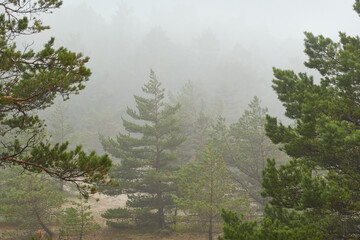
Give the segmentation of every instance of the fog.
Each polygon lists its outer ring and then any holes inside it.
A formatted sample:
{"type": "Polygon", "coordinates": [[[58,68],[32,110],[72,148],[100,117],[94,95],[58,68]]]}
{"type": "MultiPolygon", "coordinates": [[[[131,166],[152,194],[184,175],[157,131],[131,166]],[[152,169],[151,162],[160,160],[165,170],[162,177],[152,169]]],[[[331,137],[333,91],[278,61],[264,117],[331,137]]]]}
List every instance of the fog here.
{"type": "MultiPolygon", "coordinates": [[[[85,90],[64,103],[69,111],[69,119],[76,129],[92,129],[93,148],[100,150],[96,134],[115,135],[121,128],[121,118],[127,106],[133,106],[133,94],[141,94],[141,87],[147,81],[150,69],[155,71],[164,88],[176,95],[187,81],[191,81],[196,86],[208,109],[215,109],[230,122],[235,122],[255,95],[261,99],[264,107],[269,107],[269,113],[286,121],[283,117],[283,109],[271,87],[272,75],[272,67],[295,70],[295,72],[306,71],[318,77],[317,73],[310,71],[303,66],[306,57],[303,51],[304,30],[336,39],[339,31],[352,35],[357,35],[358,18],[352,8],[353,1],[349,0],[286,1],[282,0],[265,1],[233,0],[221,1],[159,0],[155,1],[135,0],[122,1],[112,0],[99,1],[91,0],[64,1],[63,6],[50,14],[43,16],[43,22],[51,26],[51,30],[42,33],[33,43],[42,44],[52,36],[56,37],[56,44],[77,52],[81,52],[90,57],[89,66],[93,73],[85,90]],[[90,124],[87,128],[86,121],[90,124]]],[[[54,108],[46,111],[51,112],[54,108]]]]}
{"type": "MultiPolygon", "coordinates": [[[[319,69],[327,78],[323,82],[319,73],[303,65],[308,60],[304,50],[304,33],[309,32],[338,41],[340,32],[353,36],[359,35],[359,18],[353,9],[354,0],[138,0],[64,0],[60,9],[55,8],[63,1],[26,0],[22,1],[0,0],[0,126],[0,239],[44,239],[48,236],[60,239],[213,239],[237,239],[242,237],[251,239],[282,238],[356,239],[360,236],[358,215],[360,196],[359,144],[360,90],[359,84],[360,38],[350,38],[350,45],[342,37],[342,43],[324,46],[321,37],[307,45],[307,51],[312,58],[309,65],[319,69]],[[277,71],[276,92],[272,89],[273,67],[308,73],[320,86],[316,87],[301,73],[299,81],[291,81],[289,72],[277,71]],[[86,65],[92,72],[84,90],[81,85],[90,74],[83,65],[87,57],[91,59],[86,65]],[[287,104],[287,119],[278,96],[287,104]],[[55,50],[47,42],[55,37],[55,50]],[[267,114],[280,120],[283,126],[273,118],[267,118],[267,114]],[[83,55],[74,55],[61,47],[83,55]],[[50,30],[42,31],[43,23],[50,30]],[[66,95],[81,90],[79,94],[66,95]]],[[[354,6],[360,15],[360,0],[354,6]]]]}

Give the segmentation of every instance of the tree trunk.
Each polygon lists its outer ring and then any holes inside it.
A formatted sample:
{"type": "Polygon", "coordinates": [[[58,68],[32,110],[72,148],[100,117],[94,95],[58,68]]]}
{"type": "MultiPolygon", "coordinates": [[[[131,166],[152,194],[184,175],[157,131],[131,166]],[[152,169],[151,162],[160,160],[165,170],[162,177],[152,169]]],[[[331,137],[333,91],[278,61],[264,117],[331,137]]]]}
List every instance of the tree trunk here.
{"type": "Polygon", "coordinates": [[[80,204],[81,209],[80,207],[81,219],[81,224],[80,233],[79,240],[82,240],[84,230],[85,220],[83,205],[83,200],[81,197],[81,204],[80,202],[81,206],[80,204]]]}
{"type": "Polygon", "coordinates": [[[173,222],[174,226],[174,230],[176,231],[177,223],[177,213],[178,209],[177,206],[175,206],[175,210],[174,215],[175,216],[174,219],[174,224],[173,222]]]}
{"type": "Polygon", "coordinates": [[[41,219],[39,214],[35,206],[33,206],[33,209],[36,217],[38,221],[38,222],[42,228],[46,231],[49,236],[52,237],[54,236],[54,233],[45,225],[41,219]]]}
{"type": "Polygon", "coordinates": [[[64,191],[64,180],[60,179],[59,179],[59,189],[61,192],[64,191]]]}
{"type": "Polygon", "coordinates": [[[209,240],[213,240],[213,228],[212,230],[213,226],[213,214],[212,210],[214,209],[211,208],[210,218],[209,227],[209,240]]]}
{"type": "Polygon", "coordinates": [[[210,208],[209,225],[209,240],[213,240],[213,207],[214,203],[213,203],[214,185],[214,171],[215,167],[214,164],[214,160],[212,156],[211,163],[211,167],[210,172],[211,170],[210,181],[210,208]]]}
{"type": "Polygon", "coordinates": [[[159,229],[164,229],[165,227],[164,211],[162,198],[162,194],[160,193],[157,194],[158,198],[158,225],[159,229]]]}
{"type": "MultiPolygon", "coordinates": [[[[157,193],[158,211],[158,225],[159,229],[164,229],[165,227],[164,206],[162,196],[161,184],[161,180],[160,180],[156,183],[158,183],[157,189],[157,193]]],[[[161,168],[160,170],[160,139],[158,135],[158,133],[156,133],[156,157],[155,168],[156,172],[160,172],[161,168]]],[[[157,111],[157,104],[156,107],[156,115],[158,114],[157,111]]],[[[158,120],[156,120],[156,125],[158,122],[158,120]]]]}

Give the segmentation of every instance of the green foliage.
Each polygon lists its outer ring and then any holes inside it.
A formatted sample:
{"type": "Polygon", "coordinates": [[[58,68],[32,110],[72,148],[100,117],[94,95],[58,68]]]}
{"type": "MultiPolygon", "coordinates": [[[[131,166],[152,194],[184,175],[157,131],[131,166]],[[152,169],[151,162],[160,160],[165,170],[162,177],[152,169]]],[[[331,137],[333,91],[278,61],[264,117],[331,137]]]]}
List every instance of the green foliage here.
{"type": "Polygon", "coordinates": [[[255,234],[257,223],[255,222],[244,222],[239,218],[235,212],[223,210],[222,215],[222,217],[225,223],[224,224],[223,229],[224,235],[223,237],[219,237],[219,240],[232,240],[236,239],[241,240],[253,240],[258,239],[256,235],[255,234]]]}
{"type": "Polygon", "coordinates": [[[224,161],[221,156],[217,153],[212,145],[208,144],[200,162],[194,163],[190,163],[182,167],[175,176],[178,189],[179,196],[173,195],[174,201],[180,211],[178,218],[179,221],[186,221],[181,224],[193,225],[198,229],[202,229],[207,228],[210,238],[212,238],[213,233],[217,231],[218,226],[221,221],[220,214],[222,208],[234,209],[243,203],[236,193],[235,185],[229,175],[224,161]]]}
{"type": "Polygon", "coordinates": [[[11,165],[18,165],[29,171],[43,171],[55,177],[72,182],[79,182],[83,181],[90,182],[97,180],[109,170],[111,163],[107,156],[99,157],[92,153],[88,156],[76,148],[75,152],[79,153],[79,158],[74,158],[72,154],[65,154],[66,145],[51,147],[46,143],[39,144],[43,141],[43,123],[35,113],[52,105],[55,98],[60,95],[65,101],[72,94],[78,94],[80,90],[84,89],[84,83],[90,79],[91,71],[85,66],[89,60],[88,56],[84,58],[81,53],[72,52],[63,47],[56,49],[54,47],[55,39],[50,39],[38,53],[30,48],[31,44],[27,45],[23,48],[18,48],[16,43],[19,36],[36,34],[50,27],[44,26],[38,18],[42,13],[46,13],[61,6],[62,1],[58,0],[26,0],[24,1],[1,1],[0,6],[0,74],[1,78],[0,89],[0,142],[2,147],[0,151],[0,165],[7,167],[11,165]],[[92,161],[90,163],[80,163],[80,159],[92,161]],[[56,154],[58,158],[52,158],[52,154],[56,154]]]}
{"type": "Polygon", "coordinates": [[[78,196],[79,202],[72,201],[73,207],[66,208],[63,212],[61,216],[61,220],[62,226],[60,229],[60,239],[68,240],[73,239],[83,239],[83,237],[99,229],[100,229],[100,225],[96,223],[92,215],[91,206],[87,204],[88,200],[83,198],[83,196],[78,196]]]}
{"type": "Polygon", "coordinates": [[[134,222],[135,222],[135,215],[130,209],[126,208],[118,208],[114,209],[108,209],[105,213],[101,215],[102,217],[107,219],[107,223],[110,227],[119,228],[130,228],[132,227],[134,222]],[[121,219],[120,221],[118,220],[121,219]]]}
{"type": "MultiPolygon", "coordinates": [[[[102,105],[101,109],[96,108],[88,110],[86,113],[82,114],[78,122],[82,124],[77,125],[76,130],[71,136],[70,142],[81,143],[84,147],[85,150],[96,150],[97,153],[103,153],[104,150],[99,140],[99,134],[106,136],[112,136],[123,128],[120,122],[118,121],[119,117],[118,118],[119,112],[114,110],[113,102],[106,105],[102,105]]],[[[118,159],[112,159],[114,163],[118,159]]]]}
{"type": "Polygon", "coordinates": [[[360,2],[359,1],[355,1],[354,5],[353,6],[354,10],[359,14],[360,14],[360,2]]]}
{"type": "Polygon", "coordinates": [[[280,209],[273,209],[268,206],[265,210],[268,216],[264,218],[260,224],[254,221],[245,221],[241,218],[239,218],[235,212],[223,210],[222,216],[224,220],[223,232],[224,232],[223,236],[218,238],[221,240],[260,240],[264,239],[271,240],[286,240],[290,239],[297,240],[309,239],[314,240],[320,240],[333,239],[331,234],[330,234],[315,227],[321,226],[326,222],[321,219],[317,219],[320,221],[315,225],[307,220],[312,216],[301,215],[294,211],[287,212],[287,211],[280,209]]]}
{"type": "Polygon", "coordinates": [[[120,189],[112,190],[109,188],[104,190],[105,193],[112,194],[119,194],[119,190],[129,194],[127,204],[134,216],[130,219],[126,219],[120,220],[129,223],[142,225],[142,221],[149,224],[155,224],[159,228],[166,228],[165,211],[170,210],[173,205],[170,194],[175,190],[170,178],[175,169],[176,162],[177,158],[176,153],[176,148],[184,141],[184,137],[180,133],[180,127],[176,114],[180,106],[178,105],[172,106],[164,102],[164,89],[161,88],[161,83],[157,80],[153,71],[150,72],[150,81],[143,86],[142,91],[150,97],[134,96],[137,110],[127,108],[127,114],[134,120],[132,122],[123,118],[123,124],[125,129],[128,133],[120,133],[115,139],[102,137],[101,140],[104,150],[110,153],[115,157],[121,159],[121,165],[116,167],[117,173],[114,174],[115,178],[120,184],[120,189]]]}
{"type": "Polygon", "coordinates": [[[249,105],[249,109],[245,111],[238,121],[227,126],[224,118],[219,118],[211,134],[211,138],[216,148],[222,155],[230,170],[233,179],[237,182],[239,187],[251,200],[257,204],[261,211],[265,205],[266,199],[262,198],[260,194],[262,190],[261,181],[262,183],[262,172],[265,168],[266,164],[266,159],[275,157],[285,159],[278,149],[278,146],[274,145],[265,134],[265,126],[267,109],[261,107],[261,100],[255,96],[249,105]]]}
{"type": "Polygon", "coordinates": [[[43,233],[44,232],[40,231],[38,233],[38,237],[34,237],[34,236],[30,239],[32,240],[50,240],[54,239],[50,237],[46,237],[43,233]]]}
{"type": "MultiPolygon", "coordinates": [[[[322,36],[315,36],[310,33],[305,33],[305,52],[309,58],[305,65],[310,68],[318,71],[322,76],[319,84],[314,83],[313,78],[303,73],[296,74],[289,70],[274,69],[273,87],[286,109],[285,115],[296,122],[294,126],[285,126],[275,118],[267,116],[266,133],[274,143],[281,143],[285,152],[293,158],[289,163],[276,168],[274,160],[269,160],[263,175],[264,196],[270,198],[270,204],[266,210],[266,217],[261,225],[255,228],[254,237],[260,233],[261,239],[356,239],[360,237],[359,225],[360,221],[359,215],[360,189],[359,181],[360,177],[359,161],[360,157],[359,146],[360,134],[360,109],[359,104],[360,94],[359,73],[360,53],[360,38],[347,36],[344,32],[339,34],[340,41],[336,42],[322,36]]],[[[244,223],[240,222],[228,225],[229,237],[223,239],[231,239],[232,234],[239,232],[244,223]]],[[[356,1],[354,8],[358,11],[360,4],[356,1]]]]}
{"type": "Polygon", "coordinates": [[[181,127],[186,139],[183,144],[179,147],[179,158],[182,163],[187,163],[195,160],[201,158],[201,153],[205,147],[208,139],[208,133],[210,128],[213,121],[209,111],[206,107],[198,88],[190,81],[183,86],[178,94],[174,96],[170,95],[171,102],[176,103],[180,103],[181,106],[177,114],[179,118],[181,127]]]}
{"type": "Polygon", "coordinates": [[[5,219],[6,222],[16,224],[20,229],[25,230],[24,234],[32,234],[32,232],[39,229],[43,229],[48,235],[52,236],[53,234],[49,227],[49,224],[54,223],[56,219],[54,218],[58,213],[59,209],[64,202],[65,201],[63,196],[53,185],[46,176],[34,174],[20,174],[21,172],[19,168],[11,170],[1,170],[1,172],[0,209],[1,216],[5,219]]]}
{"type": "Polygon", "coordinates": [[[145,230],[153,230],[158,228],[158,224],[157,222],[158,218],[158,214],[155,213],[146,208],[138,208],[132,209],[126,208],[109,209],[101,216],[107,219],[107,225],[114,228],[125,229],[138,229],[139,227],[145,230]]]}
{"type": "MultiPolygon", "coordinates": [[[[49,131],[50,135],[50,142],[55,144],[60,142],[62,145],[65,141],[69,141],[71,136],[72,135],[73,135],[74,130],[71,126],[67,121],[68,118],[67,114],[67,110],[69,109],[65,108],[60,102],[55,105],[55,109],[51,115],[50,116],[47,122],[47,127],[49,131]]],[[[64,189],[64,181],[60,178],[59,184],[59,188],[62,192],[64,189]]]]}
{"type": "Polygon", "coordinates": [[[109,181],[105,177],[111,166],[111,161],[107,155],[101,156],[96,155],[95,151],[93,151],[88,154],[83,151],[81,146],[78,146],[73,150],[67,152],[68,142],[61,144],[58,143],[53,146],[49,144],[41,143],[37,146],[33,147],[31,154],[36,161],[36,163],[31,162],[33,158],[29,159],[27,170],[34,171],[43,170],[49,174],[60,178],[66,181],[73,181],[84,196],[88,196],[88,189],[93,194],[96,190],[90,185],[80,185],[76,182],[79,180],[86,183],[99,182],[105,183],[109,181]],[[67,171],[59,172],[63,169],[70,169],[67,171]]]}
{"type": "Polygon", "coordinates": [[[50,116],[47,122],[47,124],[51,138],[51,142],[56,144],[57,143],[63,143],[70,140],[71,136],[74,132],[74,130],[72,127],[68,122],[68,110],[64,105],[59,102],[55,106],[55,108],[53,112],[50,116]]]}

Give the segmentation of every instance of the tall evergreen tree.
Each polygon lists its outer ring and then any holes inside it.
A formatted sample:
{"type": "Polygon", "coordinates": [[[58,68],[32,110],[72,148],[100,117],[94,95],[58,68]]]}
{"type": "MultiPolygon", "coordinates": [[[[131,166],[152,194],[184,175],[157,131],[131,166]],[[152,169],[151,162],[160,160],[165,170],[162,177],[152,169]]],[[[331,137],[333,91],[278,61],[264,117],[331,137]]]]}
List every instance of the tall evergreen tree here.
{"type": "Polygon", "coordinates": [[[181,89],[177,95],[170,95],[170,100],[175,103],[180,103],[181,107],[178,112],[181,127],[183,132],[186,137],[185,142],[180,146],[179,151],[179,157],[182,163],[186,163],[190,161],[201,158],[201,153],[205,147],[207,142],[209,129],[213,121],[208,109],[206,109],[204,101],[200,93],[198,88],[189,80],[181,89]]]}
{"type": "MultiPolygon", "coordinates": [[[[284,151],[293,158],[288,164],[276,168],[274,160],[269,160],[263,175],[264,196],[271,197],[270,205],[266,208],[266,217],[262,225],[254,231],[278,237],[268,239],[360,239],[360,219],[359,215],[360,191],[360,153],[359,149],[360,137],[360,80],[359,64],[360,60],[360,38],[348,36],[340,32],[340,41],[336,42],[322,36],[315,36],[310,33],[305,33],[305,52],[309,58],[305,65],[310,68],[318,71],[322,76],[319,84],[314,83],[313,77],[303,73],[296,74],[290,70],[282,70],[274,68],[274,74],[273,87],[286,109],[285,115],[296,122],[296,126],[285,126],[273,117],[267,116],[266,132],[274,143],[282,143],[284,151]]],[[[232,239],[233,233],[239,233],[244,225],[228,213],[223,216],[227,221],[226,226],[228,235],[225,239],[232,239]]],[[[356,11],[360,14],[360,4],[357,0],[354,6],[356,11]]]]}
{"type": "Polygon", "coordinates": [[[69,141],[69,139],[74,132],[74,130],[70,124],[68,122],[68,109],[60,102],[55,105],[55,109],[49,117],[47,123],[51,138],[51,142],[55,143],[59,143],[63,144],[64,142],[69,141]]]}
{"type": "Polygon", "coordinates": [[[265,133],[265,127],[267,108],[262,108],[260,99],[256,95],[249,104],[249,107],[238,120],[237,122],[233,123],[228,126],[223,118],[220,117],[211,135],[215,146],[222,155],[227,164],[234,179],[242,190],[259,206],[259,210],[262,210],[266,203],[265,199],[261,196],[262,186],[262,172],[265,168],[267,158],[284,157],[278,149],[278,146],[272,143],[265,133]]]}
{"type": "Polygon", "coordinates": [[[235,183],[229,174],[223,159],[216,151],[212,145],[208,144],[200,162],[189,163],[181,168],[176,175],[176,180],[179,191],[177,196],[173,196],[176,204],[183,213],[177,217],[191,227],[196,227],[197,231],[207,227],[209,240],[212,240],[214,233],[219,232],[219,225],[221,222],[220,214],[222,208],[233,209],[244,201],[238,195],[235,183]]]}
{"type": "MultiPolygon", "coordinates": [[[[171,106],[164,101],[164,89],[161,88],[161,84],[157,79],[154,72],[151,69],[149,82],[145,84],[141,90],[150,97],[134,96],[137,110],[127,108],[127,114],[135,121],[130,121],[122,118],[124,127],[128,133],[120,133],[115,139],[109,138],[101,138],[104,150],[121,159],[121,165],[117,168],[119,180],[124,192],[128,193],[129,200],[127,202],[127,206],[131,208],[130,213],[128,211],[119,209],[119,211],[127,214],[117,216],[120,218],[127,218],[131,216],[137,223],[156,224],[158,228],[162,229],[166,227],[165,212],[173,205],[170,193],[174,191],[173,186],[169,178],[172,174],[175,168],[176,157],[176,148],[184,141],[184,137],[180,133],[180,128],[176,113],[180,107],[179,105],[171,106]]],[[[104,214],[105,217],[110,215],[104,214]]]]}
{"type": "MultiPolygon", "coordinates": [[[[67,116],[67,108],[64,107],[60,101],[59,103],[55,105],[55,109],[48,119],[48,129],[50,133],[50,141],[55,144],[58,143],[64,144],[64,142],[69,141],[69,139],[71,135],[74,131],[70,124],[66,121],[68,120],[67,116]]],[[[60,189],[62,192],[64,189],[64,181],[63,179],[59,179],[60,189]]]]}

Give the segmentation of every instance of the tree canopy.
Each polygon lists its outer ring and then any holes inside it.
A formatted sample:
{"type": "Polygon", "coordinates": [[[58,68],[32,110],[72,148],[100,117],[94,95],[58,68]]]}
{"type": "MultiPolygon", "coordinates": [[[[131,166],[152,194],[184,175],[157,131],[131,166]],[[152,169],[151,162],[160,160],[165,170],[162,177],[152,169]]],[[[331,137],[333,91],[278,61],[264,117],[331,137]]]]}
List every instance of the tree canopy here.
{"type": "Polygon", "coordinates": [[[60,214],[61,205],[65,202],[64,194],[59,191],[48,176],[43,174],[21,174],[22,168],[18,167],[0,171],[0,209],[2,220],[7,223],[19,227],[17,230],[22,229],[23,231],[16,232],[16,237],[20,239],[23,234],[28,240],[31,235],[32,237],[33,232],[39,229],[43,229],[49,236],[53,236],[54,234],[50,227],[56,220],[56,215],[60,214]]]}
{"type": "Polygon", "coordinates": [[[176,114],[180,105],[173,106],[166,103],[165,100],[164,90],[161,86],[161,82],[157,80],[155,73],[151,69],[150,76],[150,80],[146,83],[142,89],[146,97],[134,95],[137,110],[130,108],[127,109],[127,114],[132,118],[132,122],[123,118],[123,124],[127,133],[119,133],[115,139],[109,138],[101,138],[104,149],[116,157],[121,159],[121,163],[114,175],[119,181],[123,191],[128,194],[127,206],[134,210],[122,209],[118,210],[119,219],[125,219],[132,215],[138,225],[144,224],[162,229],[166,227],[165,211],[170,210],[173,205],[171,198],[171,193],[175,190],[170,178],[175,169],[177,157],[176,149],[184,140],[176,114]]]}
{"type": "Polygon", "coordinates": [[[221,223],[220,213],[222,208],[234,209],[239,207],[240,204],[244,204],[244,199],[240,198],[236,189],[236,185],[229,174],[224,161],[222,157],[217,153],[212,144],[208,144],[202,156],[201,162],[194,162],[183,165],[176,175],[176,181],[178,188],[178,196],[174,195],[174,201],[183,214],[179,215],[178,219],[184,221],[186,225],[193,225],[198,231],[206,227],[210,240],[212,240],[214,233],[219,232],[219,223],[221,223]]]}
{"type": "Polygon", "coordinates": [[[284,155],[279,151],[279,147],[272,143],[265,133],[265,128],[267,108],[262,108],[260,99],[255,96],[249,104],[249,106],[237,121],[227,126],[224,118],[219,118],[217,122],[214,126],[211,134],[211,138],[216,148],[222,155],[228,167],[233,178],[238,184],[239,188],[254,202],[253,207],[258,206],[255,210],[261,212],[266,203],[266,199],[261,196],[262,186],[262,172],[265,168],[266,164],[266,159],[276,157],[284,161],[284,155]]]}
{"type": "MultiPolygon", "coordinates": [[[[309,58],[304,65],[321,73],[319,84],[315,83],[313,77],[303,73],[296,74],[290,70],[282,70],[274,68],[273,88],[286,109],[285,115],[296,122],[293,126],[285,126],[273,117],[267,116],[266,132],[273,142],[283,144],[283,150],[293,159],[288,163],[277,168],[274,160],[268,160],[268,165],[263,174],[263,196],[270,197],[270,204],[266,209],[266,217],[259,228],[252,227],[253,236],[263,233],[275,237],[270,239],[304,239],[304,235],[308,239],[358,239],[360,235],[359,227],[360,177],[359,161],[360,157],[359,147],[360,139],[360,107],[359,103],[360,95],[359,81],[360,77],[359,65],[360,59],[360,38],[348,36],[344,33],[339,34],[340,41],[336,42],[321,35],[315,36],[311,33],[305,33],[305,52],[309,58]]],[[[229,213],[224,213],[226,233],[224,239],[231,239],[232,234],[244,228],[246,224],[237,219],[229,213]]],[[[359,1],[354,4],[355,10],[359,12],[359,1]]]]}
{"type": "Polygon", "coordinates": [[[111,165],[110,159],[105,155],[100,157],[94,152],[87,154],[79,146],[74,150],[67,152],[67,143],[52,145],[43,141],[43,122],[35,113],[52,105],[55,98],[59,96],[66,100],[72,94],[78,94],[80,90],[84,89],[84,83],[89,80],[91,73],[90,69],[85,66],[90,59],[79,53],[71,52],[64,47],[54,48],[54,38],[50,39],[39,52],[31,49],[31,43],[19,49],[15,41],[20,37],[39,33],[49,28],[38,17],[43,13],[47,13],[61,6],[62,1],[58,0],[33,0],[15,1],[5,0],[0,3],[0,65],[0,150],[0,166],[19,165],[29,171],[43,171],[55,177],[75,183],[84,182],[88,183],[94,181],[103,180],[111,165]]]}

